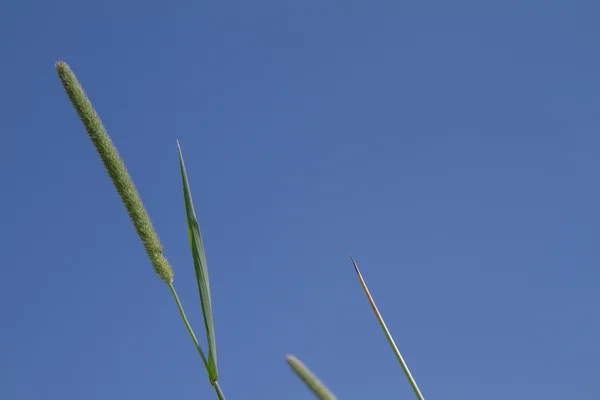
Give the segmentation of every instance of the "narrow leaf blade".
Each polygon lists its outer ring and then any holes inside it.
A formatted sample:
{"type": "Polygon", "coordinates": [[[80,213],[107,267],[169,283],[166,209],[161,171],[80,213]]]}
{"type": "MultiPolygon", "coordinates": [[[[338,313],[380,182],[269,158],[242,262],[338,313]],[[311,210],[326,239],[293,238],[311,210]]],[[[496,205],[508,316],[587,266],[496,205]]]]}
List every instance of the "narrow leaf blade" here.
{"type": "Polygon", "coordinates": [[[400,352],[394,341],[392,336],[383,319],[371,295],[356,263],[353,257],[349,255],[361,284],[373,310],[388,341],[397,358],[401,365],[404,372],[416,395],[419,400],[424,400],[419,388],[400,352]]]}
{"type": "Polygon", "coordinates": [[[315,374],[311,371],[298,359],[292,355],[287,355],[286,361],[297,375],[313,393],[318,398],[322,400],[335,400],[337,399],[321,381],[317,378],[315,374]]]}
{"type": "Polygon", "coordinates": [[[216,382],[218,378],[215,337],[212,313],[211,299],[207,264],[202,239],[193,204],[182,153],[179,142],[177,142],[179,154],[180,167],[182,180],[187,222],[191,248],[201,303],[208,346],[208,372],[211,382],[216,382]]]}

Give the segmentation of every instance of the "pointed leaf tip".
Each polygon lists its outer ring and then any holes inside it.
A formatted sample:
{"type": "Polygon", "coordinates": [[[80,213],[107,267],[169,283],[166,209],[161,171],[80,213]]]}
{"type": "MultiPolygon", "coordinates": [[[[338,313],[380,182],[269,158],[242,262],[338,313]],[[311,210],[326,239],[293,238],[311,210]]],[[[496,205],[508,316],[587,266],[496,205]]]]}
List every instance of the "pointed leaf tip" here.
{"type": "Polygon", "coordinates": [[[215,334],[212,312],[210,289],[206,258],[199,226],[195,212],[188,180],[181,149],[178,142],[180,169],[182,181],[188,231],[195,272],[200,298],[205,328],[208,347],[208,372],[211,382],[217,381],[218,377],[215,334]]]}
{"type": "Polygon", "coordinates": [[[350,259],[353,264],[355,271],[359,277],[360,280],[363,281],[362,276],[358,267],[358,266],[353,257],[350,253],[349,255],[350,259]]]}
{"type": "Polygon", "coordinates": [[[398,348],[381,314],[378,309],[362,275],[355,261],[352,256],[350,256],[362,287],[365,293],[385,336],[401,366],[415,394],[419,400],[424,400],[423,396],[421,392],[398,348]]]}

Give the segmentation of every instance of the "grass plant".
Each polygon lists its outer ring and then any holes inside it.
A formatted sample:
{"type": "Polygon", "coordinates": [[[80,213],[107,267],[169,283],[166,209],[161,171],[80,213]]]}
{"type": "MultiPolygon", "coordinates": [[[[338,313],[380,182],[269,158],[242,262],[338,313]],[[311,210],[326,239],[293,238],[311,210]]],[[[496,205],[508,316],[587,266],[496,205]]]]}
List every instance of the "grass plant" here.
{"type": "MultiPolygon", "coordinates": [[[[217,355],[207,263],[198,221],[195,212],[181,148],[178,141],[179,161],[189,240],[202,311],[207,345],[206,354],[202,349],[188,320],[173,283],[174,273],[170,264],[163,254],[163,247],[153,227],[149,216],[122,159],[77,78],[66,62],[58,61],[55,66],[61,82],[68,97],[76,111],[100,157],[109,176],[128,213],[136,231],[142,242],[149,259],[155,271],[169,288],[188,332],[199,354],[207,373],[209,380],[219,400],[224,400],[225,396],[218,382],[217,355]]],[[[419,400],[423,400],[423,396],[396,345],[371,295],[354,259],[350,257],[363,289],[379,323],[414,392],[419,400]]],[[[329,390],[295,355],[287,355],[286,360],[291,368],[317,398],[325,400],[337,399],[329,390]]]]}

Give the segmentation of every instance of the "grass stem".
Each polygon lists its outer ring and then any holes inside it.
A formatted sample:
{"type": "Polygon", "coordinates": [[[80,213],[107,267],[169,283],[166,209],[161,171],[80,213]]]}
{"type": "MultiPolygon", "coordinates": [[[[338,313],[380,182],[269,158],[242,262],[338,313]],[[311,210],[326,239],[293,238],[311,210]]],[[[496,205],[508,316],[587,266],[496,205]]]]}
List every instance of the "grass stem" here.
{"type": "Polygon", "coordinates": [[[191,337],[199,353],[206,368],[208,369],[208,363],[206,358],[192,329],[187,318],[182,305],[175,289],[172,283],[168,285],[172,293],[174,298],[183,321],[185,324],[189,334],[191,337]]]}
{"type": "Polygon", "coordinates": [[[219,400],[225,400],[225,397],[218,383],[218,381],[213,382],[213,386],[217,395],[219,400]]]}

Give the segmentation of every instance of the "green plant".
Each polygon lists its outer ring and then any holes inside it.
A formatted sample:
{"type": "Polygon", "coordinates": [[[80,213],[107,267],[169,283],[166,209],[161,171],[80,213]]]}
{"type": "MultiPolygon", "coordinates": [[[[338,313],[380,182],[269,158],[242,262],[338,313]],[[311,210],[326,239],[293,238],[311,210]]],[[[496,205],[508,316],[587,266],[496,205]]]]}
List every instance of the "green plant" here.
{"type": "MultiPolygon", "coordinates": [[[[220,400],[226,399],[218,381],[218,375],[215,336],[207,264],[198,222],[196,218],[182,153],[178,141],[179,160],[189,238],[193,261],[200,299],[208,348],[205,355],[187,318],[174,286],[173,281],[174,274],[170,264],[163,254],[163,248],[134,184],[120,156],[77,78],[66,62],[58,61],[55,66],[65,91],[83,124],[105,167],[133,223],[134,227],[142,242],[155,271],[168,286],[172,294],[186,328],[201,358],[207,372],[210,383],[220,400]]],[[[354,259],[350,257],[361,284],[386,337],[405,373],[418,399],[424,399],[372,298],[354,259]]],[[[292,369],[319,399],[330,400],[336,398],[324,385],[302,362],[292,355],[287,355],[286,360],[292,369]]]]}

